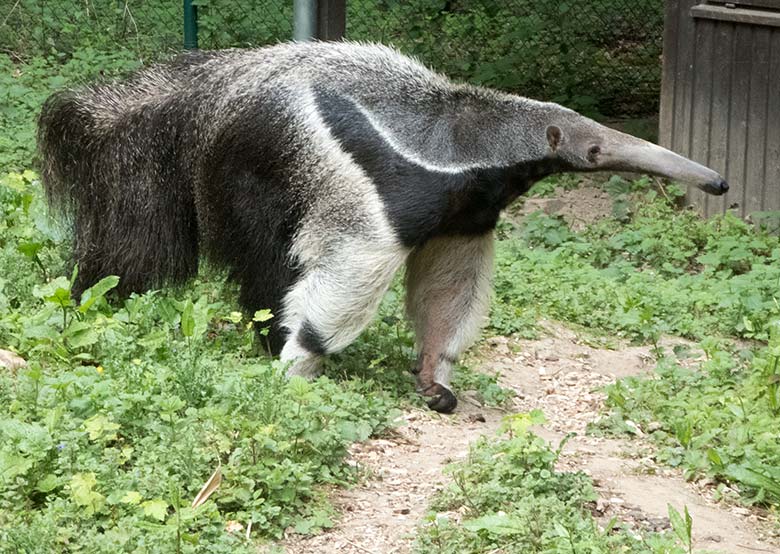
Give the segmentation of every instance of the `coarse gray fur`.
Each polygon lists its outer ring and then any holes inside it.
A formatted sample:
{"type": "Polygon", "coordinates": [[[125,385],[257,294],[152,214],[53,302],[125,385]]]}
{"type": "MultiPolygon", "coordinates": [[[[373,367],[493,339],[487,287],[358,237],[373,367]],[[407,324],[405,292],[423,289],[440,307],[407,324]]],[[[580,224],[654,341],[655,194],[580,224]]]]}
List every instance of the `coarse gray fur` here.
{"type": "Polygon", "coordinates": [[[80,268],[77,293],[107,274],[120,275],[122,292],[137,291],[193,277],[201,255],[228,268],[241,287],[241,303],[249,311],[270,307],[276,314],[272,338],[283,359],[292,361],[290,374],[317,375],[320,356],[347,347],[369,323],[396,270],[408,260],[408,309],[418,337],[418,384],[434,409],[450,412],[456,405],[449,384],[452,364],[475,337],[488,306],[492,257],[492,233],[499,211],[541,177],[560,171],[635,170],[689,181],[712,193],[724,193],[728,186],[717,173],[659,147],[602,126],[564,107],[451,81],[390,48],[362,43],[286,43],[267,48],[186,54],[169,63],[145,68],[125,81],[99,84],[56,94],[45,103],[40,119],[39,140],[44,184],[51,204],[71,215],[74,227],[74,257],[80,268]]]}

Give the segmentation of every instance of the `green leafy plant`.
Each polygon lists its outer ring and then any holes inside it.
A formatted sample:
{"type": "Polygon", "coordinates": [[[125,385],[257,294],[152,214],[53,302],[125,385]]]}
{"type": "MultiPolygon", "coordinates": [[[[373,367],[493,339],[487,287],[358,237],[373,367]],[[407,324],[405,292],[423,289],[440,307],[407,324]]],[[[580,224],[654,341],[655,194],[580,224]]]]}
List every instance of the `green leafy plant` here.
{"type": "Polygon", "coordinates": [[[688,511],[687,505],[684,509],[684,518],[675,508],[668,504],[668,513],[672,528],[674,532],[686,548],[689,554],[692,554],[693,550],[692,529],[692,519],[688,511]]]}
{"type": "Polygon", "coordinates": [[[683,553],[684,538],[677,542],[672,536],[653,533],[630,533],[623,529],[616,532],[602,531],[587,507],[596,498],[590,480],[585,474],[557,471],[555,465],[563,445],[554,448],[528,430],[531,426],[544,422],[544,416],[538,411],[506,417],[502,429],[503,437],[496,439],[482,438],[472,445],[467,460],[448,467],[453,482],[434,499],[430,512],[418,532],[416,551],[422,553],[476,553],[490,551],[513,553],[565,552],[683,553]]]}
{"type": "MultiPolygon", "coordinates": [[[[676,194],[660,194],[643,184],[638,186],[632,214],[627,222],[615,217],[603,219],[580,232],[573,232],[562,218],[537,212],[526,217],[498,242],[497,253],[496,299],[492,317],[497,331],[517,331],[506,323],[524,314],[539,314],[643,342],[657,343],[660,336],[667,333],[698,339],[715,334],[766,340],[769,334],[769,322],[780,315],[780,307],[775,299],[780,283],[780,239],[729,214],[704,220],[691,211],[677,209],[676,194]]],[[[613,185],[624,187],[621,180],[613,185]]]]}
{"type": "Polygon", "coordinates": [[[681,466],[689,477],[707,475],[716,480],[731,483],[741,492],[744,502],[771,505],[780,503],[780,447],[771,437],[780,420],[777,408],[777,369],[780,352],[780,334],[776,330],[779,323],[770,324],[771,336],[768,345],[755,351],[742,351],[738,357],[727,343],[709,340],[700,344],[708,359],[698,366],[683,364],[673,357],[663,357],[657,366],[655,379],[628,378],[608,388],[608,404],[612,411],[612,417],[605,420],[604,425],[610,430],[625,431],[622,421],[629,419],[642,428],[653,427],[650,437],[660,445],[659,459],[674,466],[681,466]]]}

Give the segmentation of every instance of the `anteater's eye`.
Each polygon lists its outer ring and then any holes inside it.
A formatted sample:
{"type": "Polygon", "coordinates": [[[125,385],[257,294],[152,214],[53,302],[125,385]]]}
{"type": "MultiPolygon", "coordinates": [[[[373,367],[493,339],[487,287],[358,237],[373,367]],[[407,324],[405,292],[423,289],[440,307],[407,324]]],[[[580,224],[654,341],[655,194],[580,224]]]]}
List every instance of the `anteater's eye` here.
{"type": "Polygon", "coordinates": [[[598,145],[594,145],[589,149],[588,154],[588,160],[595,163],[597,156],[601,153],[601,149],[598,145]]]}

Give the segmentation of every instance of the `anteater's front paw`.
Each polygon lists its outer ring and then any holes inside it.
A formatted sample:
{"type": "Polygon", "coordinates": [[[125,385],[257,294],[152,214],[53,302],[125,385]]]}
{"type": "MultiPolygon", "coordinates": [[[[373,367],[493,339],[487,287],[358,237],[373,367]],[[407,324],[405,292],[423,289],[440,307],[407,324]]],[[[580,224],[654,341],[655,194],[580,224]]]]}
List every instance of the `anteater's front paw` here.
{"type": "Polygon", "coordinates": [[[436,383],[420,393],[424,396],[431,397],[426,401],[429,408],[440,413],[450,413],[454,411],[457,405],[457,399],[451,390],[440,384],[436,383]]]}

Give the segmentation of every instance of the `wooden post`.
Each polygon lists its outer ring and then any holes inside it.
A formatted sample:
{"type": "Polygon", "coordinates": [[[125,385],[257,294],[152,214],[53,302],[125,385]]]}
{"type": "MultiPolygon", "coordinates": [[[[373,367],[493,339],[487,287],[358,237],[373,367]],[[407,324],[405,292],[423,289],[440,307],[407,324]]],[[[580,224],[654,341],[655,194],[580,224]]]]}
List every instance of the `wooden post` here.
{"type": "Polygon", "coordinates": [[[346,4],[347,0],[318,0],[316,39],[320,40],[335,41],[343,39],[346,31],[346,4]]]}

